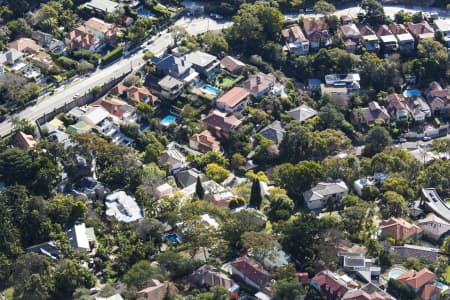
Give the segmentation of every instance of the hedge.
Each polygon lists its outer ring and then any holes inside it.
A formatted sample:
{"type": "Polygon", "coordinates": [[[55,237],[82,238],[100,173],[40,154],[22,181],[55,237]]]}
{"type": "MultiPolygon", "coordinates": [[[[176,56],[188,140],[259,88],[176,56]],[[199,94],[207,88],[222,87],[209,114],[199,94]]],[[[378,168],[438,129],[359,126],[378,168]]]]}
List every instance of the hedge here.
{"type": "Polygon", "coordinates": [[[119,46],[102,57],[101,61],[102,65],[105,65],[110,63],[122,56],[123,52],[123,47],[119,46]]]}

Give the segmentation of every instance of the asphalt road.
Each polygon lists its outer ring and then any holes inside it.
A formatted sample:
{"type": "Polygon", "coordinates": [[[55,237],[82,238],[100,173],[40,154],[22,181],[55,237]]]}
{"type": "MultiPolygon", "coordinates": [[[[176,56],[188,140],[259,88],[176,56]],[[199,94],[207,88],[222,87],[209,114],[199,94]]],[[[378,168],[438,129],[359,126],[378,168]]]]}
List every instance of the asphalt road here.
{"type": "MultiPolygon", "coordinates": [[[[12,129],[11,118],[15,118],[26,119],[30,121],[35,121],[46,113],[50,113],[57,108],[63,106],[66,102],[70,102],[76,94],[81,95],[88,93],[94,86],[100,86],[114,78],[128,72],[131,68],[136,69],[142,67],[144,63],[143,55],[149,50],[156,55],[160,55],[166,51],[168,47],[174,43],[173,34],[165,30],[152,38],[152,42],[149,44],[145,43],[142,50],[127,57],[125,57],[105,68],[99,69],[88,77],[82,79],[58,91],[54,94],[39,101],[36,105],[27,108],[13,115],[8,119],[0,124],[0,136],[3,137],[9,134],[12,129]]],[[[174,24],[186,29],[189,34],[197,34],[205,32],[208,30],[220,30],[232,24],[230,21],[215,20],[206,17],[192,18],[183,17],[174,24]]]]}

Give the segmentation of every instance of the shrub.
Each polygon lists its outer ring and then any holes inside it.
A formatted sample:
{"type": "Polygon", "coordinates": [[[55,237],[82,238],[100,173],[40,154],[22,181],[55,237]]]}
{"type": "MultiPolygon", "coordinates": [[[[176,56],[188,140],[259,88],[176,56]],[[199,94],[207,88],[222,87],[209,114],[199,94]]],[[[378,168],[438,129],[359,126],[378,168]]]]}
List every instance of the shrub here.
{"type": "Polygon", "coordinates": [[[119,46],[102,57],[101,62],[102,65],[105,65],[110,63],[122,56],[123,52],[123,47],[119,46]]]}

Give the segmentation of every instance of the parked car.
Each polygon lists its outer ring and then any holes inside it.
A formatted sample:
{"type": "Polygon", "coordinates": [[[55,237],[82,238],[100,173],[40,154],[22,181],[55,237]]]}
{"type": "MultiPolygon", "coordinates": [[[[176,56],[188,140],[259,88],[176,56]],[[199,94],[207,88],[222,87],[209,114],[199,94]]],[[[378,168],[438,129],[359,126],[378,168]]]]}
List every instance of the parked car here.
{"type": "Polygon", "coordinates": [[[432,138],[428,136],[424,136],[422,140],[425,141],[430,141],[431,139],[432,138]]]}

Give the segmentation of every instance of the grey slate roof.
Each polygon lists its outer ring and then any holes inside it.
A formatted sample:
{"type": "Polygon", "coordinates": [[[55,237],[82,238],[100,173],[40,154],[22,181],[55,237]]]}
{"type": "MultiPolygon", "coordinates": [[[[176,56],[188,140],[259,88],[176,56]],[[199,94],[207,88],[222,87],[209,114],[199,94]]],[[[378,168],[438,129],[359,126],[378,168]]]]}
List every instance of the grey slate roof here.
{"type": "Polygon", "coordinates": [[[212,62],[216,61],[218,62],[217,58],[213,55],[200,51],[195,51],[185,55],[185,57],[186,61],[192,64],[196,65],[200,67],[205,67],[212,63],[212,62]]]}
{"type": "Polygon", "coordinates": [[[300,105],[300,106],[286,112],[289,115],[294,119],[298,121],[303,122],[317,115],[318,112],[312,108],[307,105],[304,104],[300,105]]]}
{"type": "Polygon", "coordinates": [[[197,179],[197,177],[201,176],[201,172],[195,169],[186,169],[175,174],[175,178],[177,182],[181,188],[185,188],[191,185],[196,183],[197,179]]]}
{"type": "Polygon", "coordinates": [[[279,144],[283,138],[285,131],[280,121],[276,120],[267,126],[262,129],[259,133],[267,139],[272,140],[275,144],[279,144]]]}

